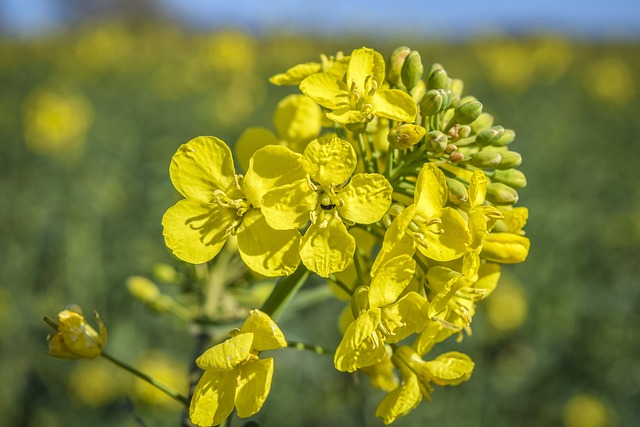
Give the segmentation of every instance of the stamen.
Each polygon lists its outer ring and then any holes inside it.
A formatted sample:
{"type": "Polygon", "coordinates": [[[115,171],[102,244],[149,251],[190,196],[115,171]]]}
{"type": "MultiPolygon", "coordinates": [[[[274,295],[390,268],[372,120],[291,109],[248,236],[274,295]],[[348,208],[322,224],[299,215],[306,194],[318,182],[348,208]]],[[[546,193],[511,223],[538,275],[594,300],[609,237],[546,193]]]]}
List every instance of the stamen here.
{"type": "Polygon", "coordinates": [[[307,175],[307,183],[310,189],[315,192],[316,191],[318,191],[318,187],[312,182],[310,175],[307,175]]]}

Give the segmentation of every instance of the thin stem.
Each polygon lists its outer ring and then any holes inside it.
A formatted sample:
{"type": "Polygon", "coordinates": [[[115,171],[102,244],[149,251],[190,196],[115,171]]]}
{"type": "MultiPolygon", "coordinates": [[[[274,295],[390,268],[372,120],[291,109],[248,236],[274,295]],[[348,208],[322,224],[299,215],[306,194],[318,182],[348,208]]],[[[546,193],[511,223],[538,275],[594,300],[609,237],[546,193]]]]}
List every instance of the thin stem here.
{"type": "Polygon", "coordinates": [[[358,145],[361,153],[364,164],[365,172],[371,173],[374,172],[373,163],[370,158],[367,154],[367,151],[365,147],[365,143],[363,133],[358,133],[357,136],[358,145]]]}
{"type": "Polygon", "coordinates": [[[353,257],[354,266],[356,270],[358,281],[359,284],[364,285],[365,283],[362,268],[359,261],[357,253],[357,251],[355,251],[353,257]]]}
{"type": "Polygon", "coordinates": [[[328,354],[332,355],[336,352],[334,350],[330,350],[318,345],[311,344],[288,340],[287,344],[289,348],[294,348],[300,350],[308,350],[313,351],[318,354],[328,354]]]}
{"type": "Polygon", "coordinates": [[[385,176],[389,179],[391,178],[393,171],[395,149],[389,146],[387,153],[387,166],[385,172],[385,176]]]}
{"type": "Polygon", "coordinates": [[[275,321],[280,317],[286,305],[293,297],[306,281],[310,274],[309,270],[307,270],[305,266],[301,264],[298,268],[292,275],[281,278],[276,284],[271,294],[261,309],[261,311],[270,316],[275,321]]]}
{"type": "Polygon", "coordinates": [[[378,154],[375,149],[373,142],[373,140],[371,134],[367,134],[367,139],[370,155],[371,153],[371,164],[374,172],[378,173],[379,171],[378,163],[377,158],[378,157],[374,158],[374,153],[378,154]]]}
{"type": "Polygon", "coordinates": [[[185,406],[189,406],[189,402],[187,398],[171,387],[140,371],[134,367],[123,362],[102,351],[101,356],[118,366],[128,371],[134,375],[150,384],[185,406]]]}
{"type": "Polygon", "coordinates": [[[332,274],[333,275],[330,275],[328,279],[341,289],[346,292],[349,296],[353,295],[353,291],[342,281],[332,274]]]}

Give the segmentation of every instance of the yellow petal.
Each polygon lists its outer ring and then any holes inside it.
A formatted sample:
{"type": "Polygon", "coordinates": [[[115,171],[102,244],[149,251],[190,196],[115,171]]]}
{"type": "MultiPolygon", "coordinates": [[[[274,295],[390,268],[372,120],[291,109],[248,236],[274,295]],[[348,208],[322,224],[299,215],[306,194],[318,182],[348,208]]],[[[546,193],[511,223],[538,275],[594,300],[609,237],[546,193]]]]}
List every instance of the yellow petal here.
{"type": "Polygon", "coordinates": [[[386,352],[382,338],[376,330],[381,318],[381,310],[376,308],[366,311],[348,326],[334,356],[334,364],[337,369],[343,372],[353,372],[359,368],[376,364],[384,359],[386,352]]]}
{"type": "Polygon", "coordinates": [[[321,64],[313,62],[307,62],[309,63],[298,64],[284,72],[273,76],[268,79],[273,85],[297,85],[308,76],[321,71],[321,64]]]}
{"type": "Polygon", "coordinates": [[[347,77],[346,81],[349,86],[354,82],[361,93],[368,89],[365,84],[367,77],[371,78],[376,81],[378,86],[382,85],[385,75],[385,61],[381,54],[370,48],[355,49],[351,55],[347,72],[347,77]]]}
{"type": "Polygon", "coordinates": [[[186,262],[197,264],[209,261],[218,254],[230,234],[226,229],[236,217],[235,210],[221,207],[215,204],[204,203],[194,199],[183,199],[167,210],[162,219],[163,233],[167,247],[180,259],[186,262]]]}
{"type": "Polygon", "coordinates": [[[530,245],[529,239],[523,236],[511,233],[489,233],[485,238],[482,249],[481,256],[487,260],[502,263],[510,264],[523,262],[526,258],[528,254],[530,245]]]}
{"type": "Polygon", "coordinates": [[[528,219],[528,209],[525,207],[520,207],[507,210],[503,211],[504,218],[503,219],[507,226],[508,231],[512,233],[519,233],[524,227],[528,219]]]}
{"type": "Polygon", "coordinates": [[[418,249],[426,256],[437,261],[449,261],[461,257],[466,250],[466,246],[469,242],[470,236],[467,224],[460,214],[454,209],[448,207],[443,209],[437,216],[442,222],[428,227],[423,233],[427,247],[418,244],[418,249]]]}
{"type": "Polygon", "coordinates": [[[311,141],[307,146],[304,152],[304,158],[307,162],[307,170],[314,181],[325,187],[329,187],[333,184],[338,185],[347,181],[354,172],[357,162],[356,154],[352,146],[348,141],[335,137],[325,137],[311,141]]]}
{"type": "Polygon", "coordinates": [[[261,212],[256,209],[252,209],[245,215],[240,229],[237,234],[238,250],[242,259],[249,268],[258,273],[270,277],[274,277],[293,274],[300,262],[299,245],[301,234],[297,229],[291,230],[276,230],[269,226],[261,212]]]}
{"type": "Polygon", "coordinates": [[[286,147],[277,145],[270,145],[262,148],[255,152],[251,158],[248,169],[243,181],[243,192],[254,207],[260,207],[262,202],[262,196],[270,190],[300,180],[306,180],[307,174],[304,168],[302,155],[294,152],[286,147]]]}
{"type": "Polygon", "coordinates": [[[318,194],[310,188],[306,179],[296,181],[290,184],[275,188],[267,193],[263,196],[261,210],[268,224],[273,228],[279,230],[287,230],[300,228],[306,224],[309,220],[311,211],[315,209],[318,202],[318,194]]]}
{"type": "Polygon", "coordinates": [[[435,165],[429,163],[424,166],[420,172],[416,183],[415,196],[416,213],[425,219],[429,219],[435,216],[442,208],[447,200],[447,193],[446,180],[443,172],[435,165]]]}
{"type": "Polygon", "coordinates": [[[390,259],[377,269],[370,286],[369,297],[369,303],[371,307],[383,307],[396,302],[398,298],[412,279],[416,268],[416,263],[410,254],[403,254],[390,259]]]}
{"type": "Polygon", "coordinates": [[[282,332],[274,321],[266,314],[256,309],[250,311],[249,315],[240,330],[241,333],[253,333],[254,338],[252,347],[257,351],[273,350],[274,349],[287,347],[287,343],[282,332]]]}
{"type": "Polygon", "coordinates": [[[404,210],[395,218],[390,227],[386,231],[381,249],[377,256],[371,269],[371,275],[374,276],[379,268],[390,260],[396,257],[405,254],[413,257],[417,245],[414,240],[406,231],[415,213],[415,205],[411,205],[404,210]]]}
{"type": "Polygon", "coordinates": [[[343,188],[339,193],[339,198],[344,201],[344,206],[339,208],[339,212],[342,217],[350,221],[361,224],[371,224],[381,219],[388,210],[391,205],[393,190],[392,186],[383,175],[375,173],[363,173],[354,175],[348,185],[343,188]]]}
{"type": "Polygon", "coordinates": [[[473,361],[465,354],[453,351],[438,356],[435,360],[425,362],[424,367],[428,370],[430,378],[434,383],[441,386],[450,385],[456,385],[468,380],[472,373],[475,365],[473,361]]]}
{"type": "Polygon", "coordinates": [[[257,150],[268,145],[276,145],[280,142],[274,133],[268,129],[259,127],[250,127],[243,132],[237,141],[234,147],[234,151],[239,164],[243,171],[247,171],[249,168],[250,160],[251,158],[257,150]]]}
{"type": "Polygon", "coordinates": [[[429,289],[431,290],[432,295],[429,295],[431,303],[430,308],[431,314],[435,315],[446,308],[447,304],[460,288],[469,286],[470,282],[460,273],[443,266],[434,266],[428,270],[426,277],[429,289]]]}
{"type": "Polygon", "coordinates": [[[349,91],[346,84],[331,74],[323,73],[317,73],[309,76],[302,81],[300,85],[300,89],[304,94],[312,99],[320,105],[331,110],[337,109],[349,105],[349,91]]]}
{"type": "Polygon", "coordinates": [[[355,123],[360,123],[366,121],[370,113],[366,111],[356,110],[351,109],[348,105],[345,105],[339,108],[327,113],[326,116],[328,119],[342,124],[355,123]]]}
{"type": "Polygon", "coordinates": [[[331,217],[326,227],[322,228],[315,224],[311,224],[301,240],[300,255],[305,266],[310,270],[325,278],[334,273],[344,270],[352,259],[355,248],[355,240],[348,232],[345,226],[339,218],[331,217]]]}
{"type": "Polygon", "coordinates": [[[250,333],[241,333],[222,342],[206,350],[201,356],[196,359],[196,364],[202,369],[209,371],[228,371],[245,361],[249,359],[254,338],[254,334],[250,333]]]}
{"type": "Polygon", "coordinates": [[[373,365],[361,368],[359,370],[370,378],[371,386],[387,392],[391,392],[399,386],[399,382],[397,377],[394,372],[393,365],[390,357],[386,356],[382,361],[373,365]]]}
{"type": "Polygon", "coordinates": [[[252,416],[260,410],[269,394],[271,386],[274,368],[274,362],[272,357],[267,359],[253,360],[248,362],[239,368],[239,372],[235,402],[237,414],[240,418],[246,418],[252,416]]]}
{"type": "Polygon", "coordinates": [[[370,100],[373,107],[373,113],[377,116],[386,118],[397,121],[410,123],[414,122],[417,114],[417,105],[410,95],[398,89],[389,89],[385,90],[378,90],[370,100]]]}
{"type": "Polygon", "coordinates": [[[274,116],[274,124],[281,138],[288,142],[303,141],[307,142],[315,138],[320,134],[322,121],[322,112],[320,107],[312,100],[306,96],[293,94],[286,97],[278,103],[274,116]]]}
{"type": "Polygon", "coordinates": [[[474,287],[478,289],[483,289],[486,291],[485,298],[494,291],[498,284],[501,274],[501,267],[499,264],[491,263],[485,263],[479,266],[478,271],[479,279],[475,282],[474,287]]]}
{"type": "Polygon", "coordinates": [[[203,374],[196,387],[190,405],[189,416],[192,422],[197,425],[203,427],[214,426],[219,424],[229,416],[233,410],[235,396],[236,378],[237,374],[235,368],[234,370],[223,372],[208,371],[203,374]]]}
{"type": "Polygon", "coordinates": [[[382,322],[389,334],[385,338],[386,342],[391,343],[396,343],[401,341],[413,334],[421,332],[428,324],[429,320],[429,314],[427,309],[428,301],[423,297],[415,292],[409,292],[396,303],[382,308],[382,322]]]}
{"type": "Polygon", "coordinates": [[[471,208],[482,205],[485,200],[486,192],[488,181],[484,173],[480,170],[475,170],[469,184],[468,198],[468,202],[471,208]]]}
{"type": "Polygon", "coordinates": [[[173,185],[184,197],[196,199],[205,202],[210,202],[213,198],[213,192],[217,189],[224,191],[233,186],[235,172],[232,155],[228,146],[221,140],[215,137],[207,136],[202,136],[193,139],[179,147],[172,159],[170,167],[170,175],[173,185]]]}
{"type": "Polygon", "coordinates": [[[422,399],[417,377],[414,375],[408,375],[403,384],[385,396],[376,409],[375,416],[383,419],[383,422],[387,425],[392,423],[399,417],[405,415],[416,407],[422,399]]]}

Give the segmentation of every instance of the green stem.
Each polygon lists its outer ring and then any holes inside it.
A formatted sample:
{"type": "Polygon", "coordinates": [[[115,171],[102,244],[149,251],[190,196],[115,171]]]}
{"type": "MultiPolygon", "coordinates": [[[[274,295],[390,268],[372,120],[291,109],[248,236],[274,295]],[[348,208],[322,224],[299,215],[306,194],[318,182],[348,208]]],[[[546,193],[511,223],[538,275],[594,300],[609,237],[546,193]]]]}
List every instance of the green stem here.
{"type": "Polygon", "coordinates": [[[353,291],[342,281],[333,274],[329,276],[328,280],[329,280],[344,291],[349,295],[353,295],[353,291]]]}
{"type": "Polygon", "coordinates": [[[353,257],[354,266],[357,274],[358,282],[360,285],[364,285],[365,283],[362,268],[359,261],[357,253],[357,251],[355,251],[353,257]]]}
{"type": "Polygon", "coordinates": [[[321,346],[317,345],[288,340],[287,344],[289,348],[294,348],[300,350],[308,350],[313,351],[318,354],[331,354],[331,355],[335,353],[335,351],[327,349],[321,346]]]}
{"type": "Polygon", "coordinates": [[[365,147],[365,143],[363,135],[363,133],[358,133],[357,136],[358,145],[361,153],[364,164],[365,172],[371,173],[374,172],[373,163],[367,154],[366,148],[365,147]]]}
{"type": "Polygon", "coordinates": [[[177,391],[169,386],[140,371],[134,367],[123,362],[102,351],[101,356],[118,366],[128,371],[134,375],[150,384],[185,406],[189,405],[188,399],[177,391]]]}
{"type": "Polygon", "coordinates": [[[260,310],[269,316],[275,321],[280,317],[286,305],[293,297],[300,288],[306,281],[310,274],[310,273],[302,263],[292,275],[281,278],[277,283],[269,297],[260,310]]]}
{"type": "Polygon", "coordinates": [[[390,146],[387,152],[387,166],[385,172],[385,176],[389,179],[390,179],[393,173],[393,168],[395,149],[391,148],[390,146]]]}
{"type": "Polygon", "coordinates": [[[375,153],[376,155],[380,154],[376,152],[373,142],[372,136],[369,134],[367,134],[367,139],[369,150],[371,154],[371,164],[374,172],[379,173],[378,163],[377,158],[374,154],[375,153]]]}

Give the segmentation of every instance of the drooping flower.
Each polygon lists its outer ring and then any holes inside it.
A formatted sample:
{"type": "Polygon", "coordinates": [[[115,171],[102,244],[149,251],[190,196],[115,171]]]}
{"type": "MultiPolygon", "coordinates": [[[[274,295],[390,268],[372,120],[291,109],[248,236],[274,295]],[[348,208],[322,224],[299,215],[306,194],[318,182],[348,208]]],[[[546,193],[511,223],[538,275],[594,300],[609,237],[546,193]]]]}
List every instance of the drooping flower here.
{"type": "MultiPolygon", "coordinates": [[[[230,235],[237,235],[240,256],[250,269],[267,276],[278,276],[291,274],[299,263],[299,231],[293,228],[276,230],[269,226],[260,212],[256,192],[251,186],[255,179],[251,167],[244,178],[235,174],[231,151],[223,141],[217,138],[204,136],[193,139],[179,148],[171,162],[170,175],[175,188],[185,197],[167,210],[162,220],[166,244],[179,259],[195,264],[207,262],[217,255],[230,235]]],[[[274,168],[288,167],[292,160],[288,153],[275,150],[266,161],[274,168]]]]}
{"type": "Polygon", "coordinates": [[[332,111],[326,115],[329,119],[342,124],[368,123],[376,116],[409,123],[414,121],[417,113],[417,106],[409,94],[397,89],[388,89],[383,87],[385,75],[385,61],[381,54],[372,49],[363,47],[352,52],[346,75],[346,84],[342,79],[328,73],[314,73],[305,78],[300,85],[301,91],[322,106],[332,111]]]}
{"type": "MultiPolygon", "coordinates": [[[[355,240],[348,232],[344,222],[364,224],[371,224],[381,219],[387,211],[391,203],[392,187],[383,175],[374,173],[365,173],[353,174],[357,160],[355,152],[350,143],[337,137],[326,137],[310,141],[302,156],[289,151],[292,158],[296,158],[303,167],[302,171],[283,168],[279,171],[274,167],[269,172],[282,182],[284,173],[295,180],[289,180],[287,184],[275,187],[265,193],[261,200],[261,210],[268,224],[275,229],[282,230],[302,227],[312,220],[300,243],[300,253],[302,261],[307,268],[323,277],[344,270],[352,258],[355,248],[355,240]]],[[[266,147],[261,150],[273,150],[277,147],[266,147]]]]}
{"type": "Polygon", "coordinates": [[[258,310],[252,310],[241,328],[233,333],[231,338],[207,350],[196,360],[196,364],[205,371],[196,387],[191,401],[189,415],[192,422],[200,426],[211,426],[218,425],[229,416],[235,407],[239,417],[244,418],[252,416],[260,410],[269,394],[274,370],[273,358],[262,359],[258,357],[260,351],[270,350],[286,347],[287,343],[281,331],[269,316],[258,310]]]}
{"type": "Polygon", "coordinates": [[[58,314],[58,329],[56,333],[47,337],[49,346],[48,354],[54,357],[65,359],[95,358],[101,354],[103,348],[106,344],[107,338],[107,330],[96,311],[95,315],[100,332],[96,332],[87,322],[80,307],[76,306],[72,306],[58,314]]]}

